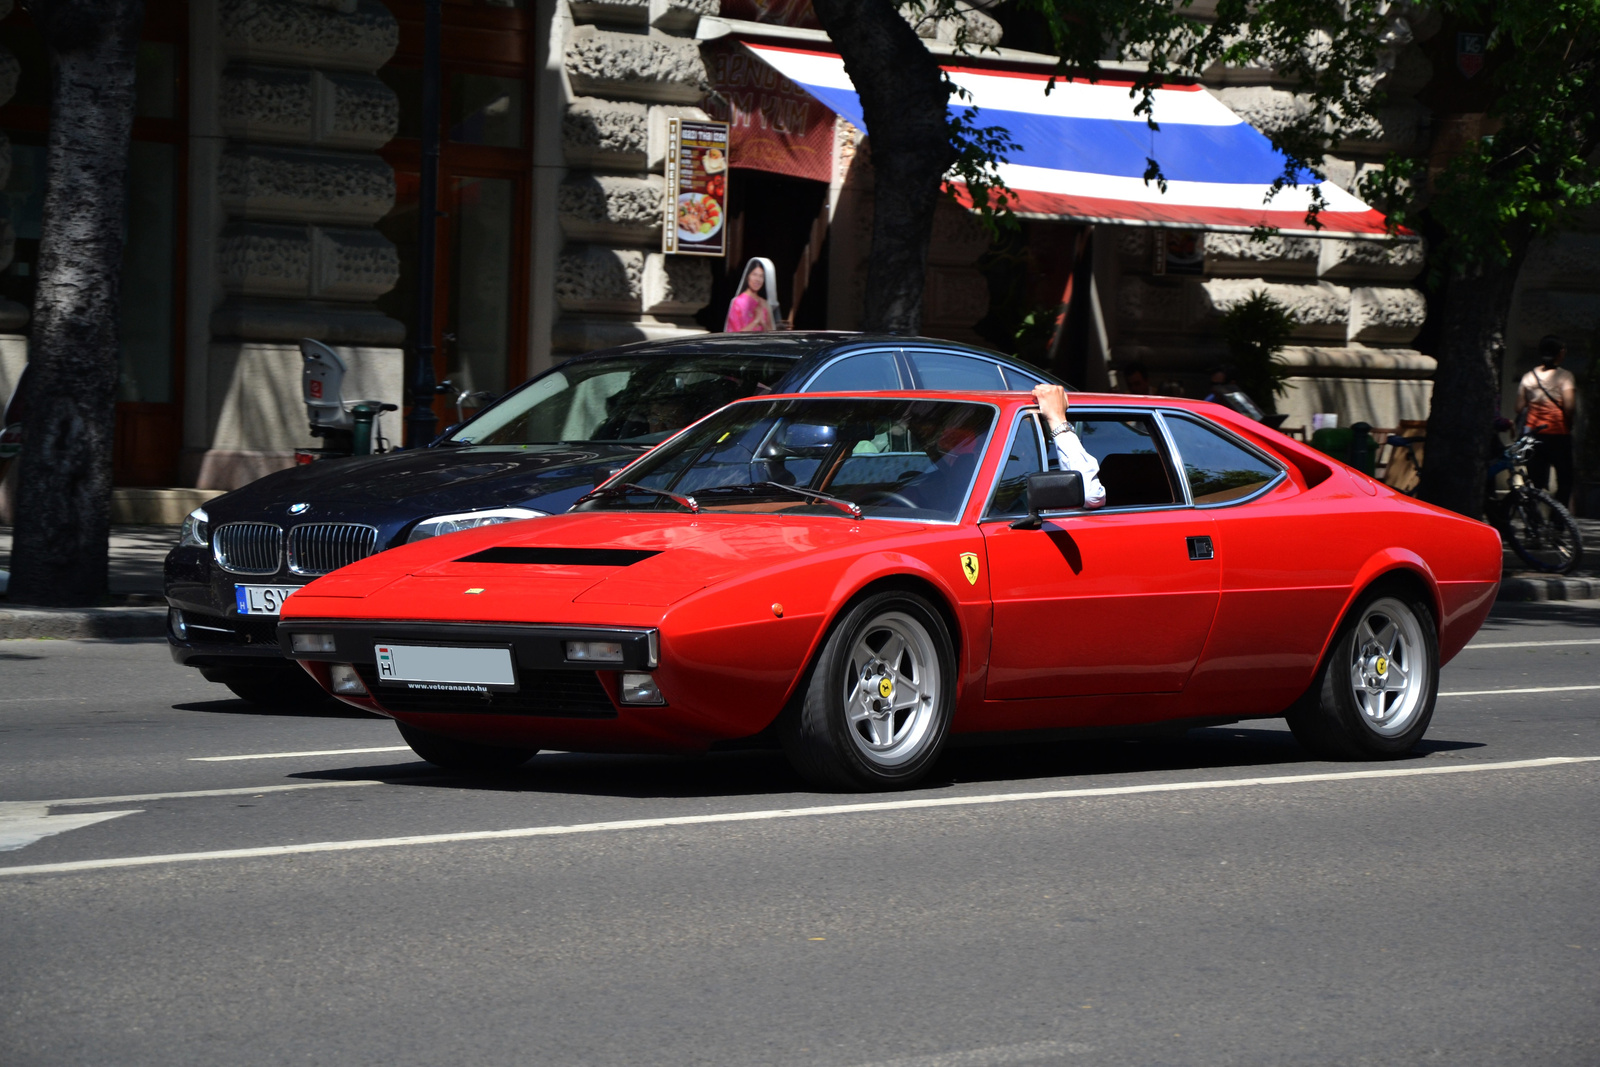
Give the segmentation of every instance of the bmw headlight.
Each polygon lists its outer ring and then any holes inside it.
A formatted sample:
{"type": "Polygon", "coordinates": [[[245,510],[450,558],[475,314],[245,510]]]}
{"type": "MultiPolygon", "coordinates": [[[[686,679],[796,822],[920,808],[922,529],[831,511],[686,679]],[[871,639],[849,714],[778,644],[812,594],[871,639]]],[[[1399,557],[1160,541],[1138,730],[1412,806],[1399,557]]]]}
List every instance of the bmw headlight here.
{"type": "Polygon", "coordinates": [[[484,526],[548,516],[546,512],[524,508],[510,507],[435,516],[419,522],[407,539],[409,543],[436,536],[484,526]]]}
{"type": "Polygon", "coordinates": [[[183,522],[180,539],[180,545],[185,546],[203,547],[209,544],[210,527],[208,513],[202,508],[197,508],[187,515],[183,522]]]}

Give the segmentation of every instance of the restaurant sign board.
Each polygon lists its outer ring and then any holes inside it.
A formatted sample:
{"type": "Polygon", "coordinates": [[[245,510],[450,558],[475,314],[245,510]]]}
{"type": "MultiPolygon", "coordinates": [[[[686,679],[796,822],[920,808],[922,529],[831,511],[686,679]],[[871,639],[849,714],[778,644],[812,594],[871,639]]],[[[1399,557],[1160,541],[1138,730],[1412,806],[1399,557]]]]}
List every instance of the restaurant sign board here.
{"type": "Polygon", "coordinates": [[[729,123],[673,118],[669,120],[662,249],[666,253],[722,257],[727,253],[727,184],[729,173],[729,123]]]}

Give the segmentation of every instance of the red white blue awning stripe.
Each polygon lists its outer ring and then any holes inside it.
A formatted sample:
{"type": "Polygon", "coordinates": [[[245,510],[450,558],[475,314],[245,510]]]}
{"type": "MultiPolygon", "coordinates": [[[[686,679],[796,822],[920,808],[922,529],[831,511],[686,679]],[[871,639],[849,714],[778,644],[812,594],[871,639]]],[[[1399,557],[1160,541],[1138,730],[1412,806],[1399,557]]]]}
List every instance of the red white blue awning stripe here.
{"type": "MultiPolygon", "coordinates": [[[[1313,184],[1284,188],[1269,199],[1270,186],[1283,170],[1283,159],[1267,138],[1199,85],[1173,85],[1155,89],[1154,112],[1158,131],[1134,114],[1128,83],[1058,79],[1050,93],[1048,72],[991,69],[945,64],[950,79],[970,94],[970,100],[951,99],[952,112],[977,105],[977,125],[1006,128],[1017,146],[997,169],[1015,196],[1013,211],[1024,217],[1244,232],[1266,225],[1284,234],[1330,236],[1384,236],[1385,217],[1330,181],[1315,184],[1324,202],[1318,231],[1305,223],[1313,184]],[[1144,178],[1148,158],[1158,161],[1167,183],[1166,192],[1144,178]]],[[[746,40],[743,45],[836,113],[866,132],[860,101],[838,54],[746,40]]]]}

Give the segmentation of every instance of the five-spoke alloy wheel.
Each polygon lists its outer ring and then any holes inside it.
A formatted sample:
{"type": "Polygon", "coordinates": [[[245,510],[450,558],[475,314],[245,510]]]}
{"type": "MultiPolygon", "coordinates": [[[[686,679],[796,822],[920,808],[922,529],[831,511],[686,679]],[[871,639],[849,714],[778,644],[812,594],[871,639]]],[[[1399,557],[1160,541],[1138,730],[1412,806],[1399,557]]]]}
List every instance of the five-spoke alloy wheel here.
{"type": "Polygon", "coordinates": [[[1431,718],[1438,687],[1439,653],[1433,616],[1427,605],[1406,592],[1394,588],[1371,591],[1361,598],[1343,621],[1319,670],[1317,680],[1286,716],[1297,739],[1315,755],[1338,759],[1391,758],[1406,754],[1420,740],[1431,718]]]}
{"type": "Polygon", "coordinates": [[[803,695],[785,717],[782,739],[792,763],[810,782],[830,789],[893,788],[909,785],[924,774],[936,758],[946,738],[953,706],[954,654],[947,627],[939,614],[922,596],[896,591],[870,595],[851,607],[832,630],[819,655],[803,695]]]}

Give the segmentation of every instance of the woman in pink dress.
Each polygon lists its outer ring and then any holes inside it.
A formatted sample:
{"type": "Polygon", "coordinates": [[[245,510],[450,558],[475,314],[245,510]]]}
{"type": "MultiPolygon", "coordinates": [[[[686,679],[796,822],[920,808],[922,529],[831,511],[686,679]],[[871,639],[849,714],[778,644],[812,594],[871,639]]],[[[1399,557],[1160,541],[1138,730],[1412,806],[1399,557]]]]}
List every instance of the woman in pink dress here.
{"type": "Polygon", "coordinates": [[[767,332],[775,330],[779,312],[775,291],[775,272],[770,259],[755,257],[748,261],[742,277],[739,293],[730,304],[725,323],[725,332],[767,332]]]}

